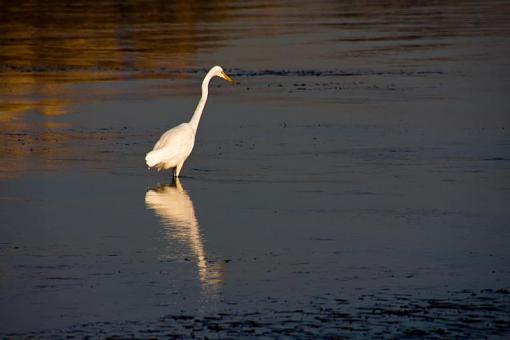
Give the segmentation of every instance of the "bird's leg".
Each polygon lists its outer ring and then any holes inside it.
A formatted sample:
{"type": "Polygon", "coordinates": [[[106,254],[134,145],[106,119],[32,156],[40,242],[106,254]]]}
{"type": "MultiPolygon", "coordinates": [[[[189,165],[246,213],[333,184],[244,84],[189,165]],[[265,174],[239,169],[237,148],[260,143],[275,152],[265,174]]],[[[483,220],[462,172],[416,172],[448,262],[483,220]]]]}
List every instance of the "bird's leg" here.
{"type": "Polygon", "coordinates": [[[177,178],[178,178],[184,162],[180,162],[182,163],[178,164],[174,170],[174,177],[177,178]]]}

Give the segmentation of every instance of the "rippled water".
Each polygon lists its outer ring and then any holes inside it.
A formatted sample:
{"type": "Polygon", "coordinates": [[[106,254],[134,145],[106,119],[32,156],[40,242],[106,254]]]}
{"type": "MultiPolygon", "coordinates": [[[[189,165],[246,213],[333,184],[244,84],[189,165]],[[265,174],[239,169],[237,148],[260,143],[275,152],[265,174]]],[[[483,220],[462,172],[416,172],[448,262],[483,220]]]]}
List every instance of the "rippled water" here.
{"type": "Polygon", "coordinates": [[[417,2],[351,2],[175,1],[85,2],[31,1],[1,5],[0,18],[0,333],[54,337],[64,335],[180,335],[233,336],[237,335],[376,336],[482,336],[508,333],[510,254],[508,249],[510,186],[509,166],[510,6],[507,1],[417,2]],[[172,186],[169,173],[147,172],[143,157],[164,130],[188,119],[197,102],[200,82],[209,67],[220,63],[237,82],[234,86],[214,79],[194,152],[183,168],[181,184],[172,186]]]}

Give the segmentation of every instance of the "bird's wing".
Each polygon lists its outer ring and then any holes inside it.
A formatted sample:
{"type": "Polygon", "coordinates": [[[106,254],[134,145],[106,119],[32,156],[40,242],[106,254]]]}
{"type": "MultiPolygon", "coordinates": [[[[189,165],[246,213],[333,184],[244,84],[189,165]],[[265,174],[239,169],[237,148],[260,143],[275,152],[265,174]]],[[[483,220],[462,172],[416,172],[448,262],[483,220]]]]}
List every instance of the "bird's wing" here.
{"type": "Polygon", "coordinates": [[[188,157],[192,150],[194,145],[194,136],[195,134],[193,128],[186,122],[171,129],[164,133],[156,144],[153,150],[146,155],[146,161],[149,166],[154,166],[160,164],[164,168],[171,168],[176,166],[184,161],[188,157]]]}
{"type": "Polygon", "coordinates": [[[163,148],[174,147],[178,149],[188,143],[191,138],[192,140],[194,136],[194,132],[188,123],[183,123],[165,132],[156,143],[153,150],[158,150],[163,148]]]}

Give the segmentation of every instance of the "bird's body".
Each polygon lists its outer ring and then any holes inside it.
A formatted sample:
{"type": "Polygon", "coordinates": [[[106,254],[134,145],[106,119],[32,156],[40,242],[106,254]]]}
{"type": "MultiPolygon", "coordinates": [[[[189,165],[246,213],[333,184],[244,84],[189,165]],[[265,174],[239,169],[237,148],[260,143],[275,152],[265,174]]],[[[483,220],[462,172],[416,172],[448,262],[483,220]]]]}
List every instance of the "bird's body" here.
{"type": "Polygon", "coordinates": [[[190,121],[179,125],[165,132],[156,143],[152,151],[148,152],[145,158],[148,168],[155,167],[159,170],[164,169],[174,169],[173,176],[178,177],[184,163],[193,150],[197,129],[208,95],[208,85],[211,79],[215,76],[220,77],[230,82],[234,81],[224,72],[220,66],[214,66],[207,74],[204,79],[202,85],[202,96],[190,121]]]}
{"type": "Polygon", "coordinates": [[[159,170],[174,169],[177,177],[184,162],[192,152],[195,140],[195,132],[189,123],[183,123],[165,132],[160,138],[152,150],[146,156],[146,162],[149,167],[155,167],[159,170]]]}

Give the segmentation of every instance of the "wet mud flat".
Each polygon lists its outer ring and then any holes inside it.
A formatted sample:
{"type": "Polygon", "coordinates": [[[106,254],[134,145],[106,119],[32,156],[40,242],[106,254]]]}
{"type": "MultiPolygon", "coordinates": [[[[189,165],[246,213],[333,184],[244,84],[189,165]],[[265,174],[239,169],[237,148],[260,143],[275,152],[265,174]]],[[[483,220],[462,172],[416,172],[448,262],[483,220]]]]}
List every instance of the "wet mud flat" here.
{"type": "MultiPolygon", "coordinates": [[[[444,116],[442,106],[449,101],[433,97],[438,87],[428,86],[452,75],[446,71],[410,71],[266,70],[232,70],[241,81],[228,97],[224,85],[211,88],[219,95],[213,97],[200,129],[196,149],[182,173],[185,193],[172,188],[168,172],[147,172],[142,157],[162,130],[186,118],[196,99],[192,89],[182,98],[155,99],[156,111],[151,100],[135,100],[119,95],[104,103],[77,106],[78,114],[58,117],[66,126],[41,129],[35,116],[25,118],[36,126],[16,128],[0,133],[5,150],[1,184],[4,243],[0,245],[3,273],[1,294],[3,327],[0,335],[11,338],[114,337],[309,337],[507,337],[509,331],[508,240],[509,148],[506,120],[497,115],[481,127],[475,122],[480,109],[459,107],[444,116]],[[433,108],[429,113],[415,107],[415,101],[424,101],[433,108]],[[388,280],[393,281],[391,290],[382,290],[388,280]],[[287,295],[288,287],[304,295],[287,295]],[[168,115],[168,108],[184,114],[168,115]],[[345,284],[347,294],[336,291],[345,284]],[[410,280],[419,289],[409,289],[410,280]]],[[[144,80],[131,89],[131,80],[96,86],[97,94],[109,86],[125,88],[129,94],[160,86],[165,80],[144,80]]],[[[190,77],[200,73],[199,69],[188,72],[190,77]]]]}
{"type": "MultiPolygon", "coordinates": [[[[419,124],[403,114],[419,115],[410,111],[397,111],[402,96],[386,86],[369,88],[357,78],[370,77],[370,83],[389,83],[391,77],[445,77],[442,73],[427,74],[356,72],[346,74],[300,70],[291,73],[279,70],[254,72],[237,70],[237,77],[251,80],[255,96],[268,96],[274,87],[281,89],[281,96],[293,95],[294,84],[299,84],[299,93],[332,100],[337,90],[330,88],[330,81],[336,81],[355,94],[373,90],[371,100],[394,99],[385,109],[401,116],[373,117],[362,111],[358,116],[342,107],[336,115],[327,104],[314,111],[302,100],[290,107],[292,111],[250,98],[250,110],[264,113],[261,119],[222,95],[213,103],[200,131],[196,149],[184,171],[182,183],[188,194],[174,192],[168,173],[147,172],[142,157],[162,128],[178,120],[163,110],[141,125],[135,115],[107,118],[111,106],[94,106],[68,120],[73,126],[42,130],[21,129],[1,133],[7,150],[1,183],[5,241],[0,247],[3,251],[4,285],[0,297],[3,305],[2,318],[7,321],[0,335],[10,338],[114,337],[119,338],[175,337],[179,338],[280,337],[290,336],[314,338],[371,337],[507,337],[509,332],[510,299],[508,293],[508,213],[504,203],[508,198],[508,138],[504,124],[478,128],[466,120],[460,127],[419,124]],[[176,203],[173,194],[195,206],[175,220],[176,203]],[[303,297],[287,294],[288,287],[306,292],[303,297]],[[104,118],[85,124],[83,116],[100,116],[104,118]],[[382,290],[387,280],[394,280],[391,290],[382,290]],[[339,294],[336,288],[348,285],[347,294],[339,294]],[[317,81],[320,92],[308,88],[317,81]],[[429,279],[436,271],[445,277],[429,279]],[[218,110],[218,102],[231,110],[218,110]],[[485,198],[482,205],[473,193],[485,198]],[[108,308],[119,305],[119,314],[108,308]],[[409,289],[409,281],[421,289],[409,289]],[[38,320],[45,314],[47,325],[38,320]],[[84,308],[90,301],[99,305],[84,308]]],[[[164,99],[163,105],[187,108],[195,97],[164,99]]],[[[403,88],[413,98],[426,98],[430,90],[422,84],[417,88],[403,88]]],[[[112,103],[119,112],[126,106],[120,97],[112,103]]],[[[242,84],[232,89],[237,93],[253,93],[242,84]]],[[[130,101],[134,113],[146,105],[130,101]]]]}
{"type": "MultiPolygon", "coordinates": [[[[109,322],[90,322],[57,329],[50,329],[38,332],[18,333],[5,333],[0,335],[10,338],[40,337],[49,338],[96,338],[151,338],[155,337],[186,338],[273,337],[328,338],[358,337],[405,338],[442,338],[446,337],[505,338],[510,335],[510,292],[504,289],[496,290],[487,289],[479,291],[466,290],[448,293],[445,297],[439,298],[427,297],[419,298],[410,294],[395,294],[387,292],[378,292],[374,294],[358,294],[345,299],[331,296],[317,297],[291,310],[280,307],[267,307],[261,310],[248,311],[242,308],[228,309],[213,314],[195,313],[181,313],[169,314],[153,320],[109,322]]],[[[278,306],[282,303],[276,298],[270,298],[270,303],[278,306]]]]}

